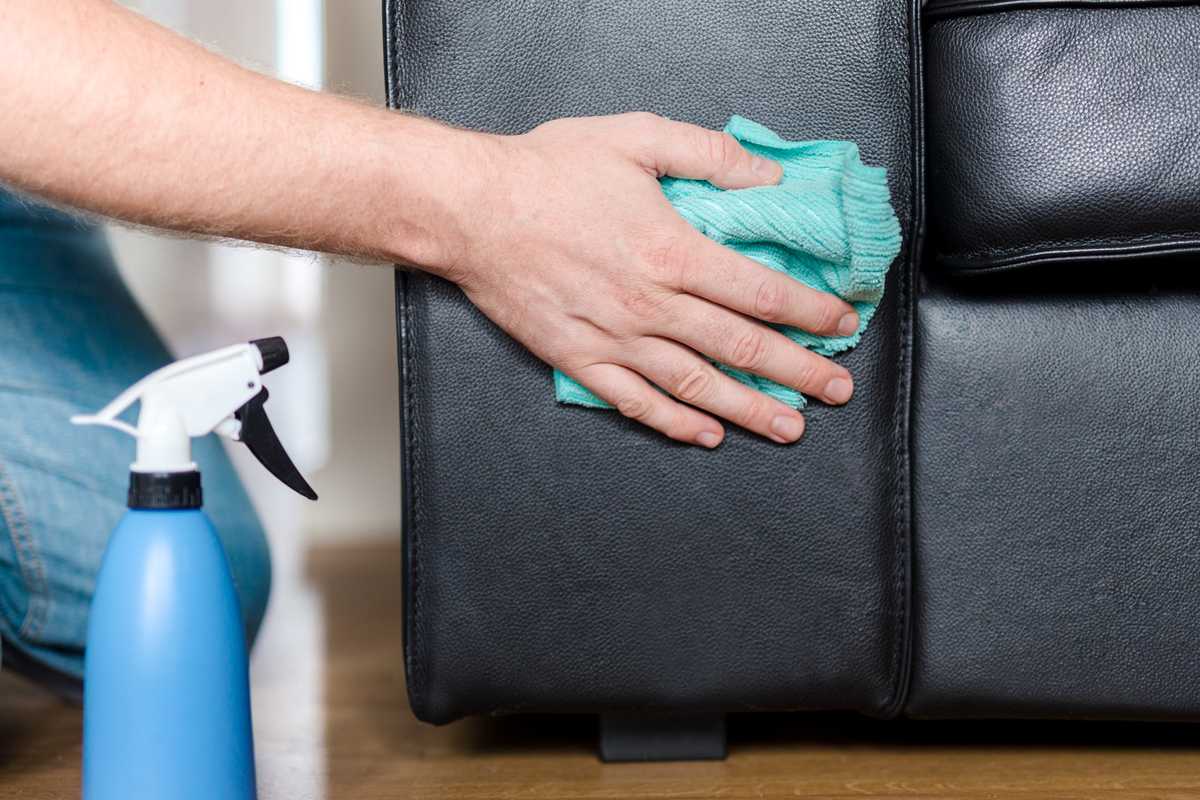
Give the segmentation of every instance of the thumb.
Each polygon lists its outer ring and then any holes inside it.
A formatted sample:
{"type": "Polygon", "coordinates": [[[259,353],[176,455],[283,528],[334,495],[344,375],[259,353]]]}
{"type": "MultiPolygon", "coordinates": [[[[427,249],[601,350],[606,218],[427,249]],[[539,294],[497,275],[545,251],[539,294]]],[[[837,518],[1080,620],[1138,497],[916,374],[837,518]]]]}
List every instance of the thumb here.
{"type": "Polygon", "coordinates": [[[654,169],[658,175],[705,180],[723,189],[739,189],[778,183],[782,176],[782,167],[772,160],[753,155],[730,134],[711,130],[691,124],[656,117],[648,144],[647,155],[651,162],[648,166],[654,169]]]}

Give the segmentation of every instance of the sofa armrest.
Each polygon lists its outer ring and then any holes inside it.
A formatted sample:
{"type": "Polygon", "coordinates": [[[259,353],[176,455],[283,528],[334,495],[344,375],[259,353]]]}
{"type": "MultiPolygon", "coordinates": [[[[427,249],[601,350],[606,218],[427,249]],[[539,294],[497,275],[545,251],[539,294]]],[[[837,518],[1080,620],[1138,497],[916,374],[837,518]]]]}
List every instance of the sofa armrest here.
{"type": "MultiPolygon", "coordinates": [[[[841,360],[857,379],[856,397],[846,408],[809,407],[808,435],[797,447],[781,447],[734,430],[715,453],[674,444],[610,412],[564,407],[554,401],[550,371],[490,323],[450,283],[402,272],[396,284],[402,370],[407,580],[406,662],[411,700],[421,718],[438,722],[484,712],[842,708],[889,715],[899,706],[906,674],[908,570],[908,414],[911,247],[890,272],[885,300],[860,346],[841,360]]],[[[654,0],[585,4],[504,0],[391,0],[386,8],[390,104],[469,127],[517,133],[556,116],[647,110],[717,128],[735,111],[761,121],[788,137],[853,139],[871,163],[885,164],[906,240],[913,229],[914,6],[883,0],[826,0],[757,4],[728,0],[683,3],[654,0]]]]}

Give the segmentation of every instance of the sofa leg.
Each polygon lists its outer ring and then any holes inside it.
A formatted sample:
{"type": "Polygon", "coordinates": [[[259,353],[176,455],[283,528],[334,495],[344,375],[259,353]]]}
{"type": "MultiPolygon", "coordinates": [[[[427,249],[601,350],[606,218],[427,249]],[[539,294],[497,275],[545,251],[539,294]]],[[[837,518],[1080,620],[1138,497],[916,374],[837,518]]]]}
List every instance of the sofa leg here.
{"type": "Polygon", "coordinates": [[[615,713],[601,715],[599,722],[599,756],[605,762],[705,760],[724,759],[727,755],[725,714],[701,714],[679,715],[659,713],[615,713]]]}

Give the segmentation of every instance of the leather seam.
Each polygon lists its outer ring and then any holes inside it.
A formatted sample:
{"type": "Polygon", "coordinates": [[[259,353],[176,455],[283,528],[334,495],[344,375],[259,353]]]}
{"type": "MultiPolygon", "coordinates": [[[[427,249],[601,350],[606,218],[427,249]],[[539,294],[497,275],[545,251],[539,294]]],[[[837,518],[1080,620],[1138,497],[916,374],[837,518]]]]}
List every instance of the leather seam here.
{"type": "Polygon", "coordinates": [[[973,272],[987,272],[1045,263],[1072,261],[1101,261],[1170,254],[1184,254],[1200,251],[1200,238],[1182,238],[1175,239],[1160,237],[1142,242],[1132,237],[1123,241],[1114,239],[1111,244],[1085,244],[1078,248],[1056,250],[1047,248],[997,249],[982,250],[984,257],[966,256],[943,253],[937,254],[938,262],[944,267],[973,272]]]}
{"type": "MultiPolygon", "coordinates": [[[[413,361],[413,349],[411,328],[413,312],[411,290],[406,281],[403,288],[405,315],[403,325],[403,333],[405,357],[406,435],[411,468],[409,485],[404,488],[410,498],[412,512],[410,518],[411,568],[408,575],[412,583],[412,615],[410,631],[410,669],[413,698],[420,697],[424,673],[417,633],[420,628],[421,606],[421,577],[420,495],[415,476],[420,474],[420,461],[417,443],[413,383],[411,372],[413,361]]],[[[413,702],[414,708],[423,708],[423,703],[413,702]]]]}
{"type": "Polygon", "coordinates": [[[952,2],[931,4],[924,12],[925,21],[933,22],[948,18],[1039,9],[1045,8],[1050,9],[1056,8],[1092,11],[1126,8],[1140,8],[1173,7],[1195,5],[1195,0],[962,0],[958,2],[952,2]]]}
{"type": "MultiPolygon", "coordinates": [[[[402,486],[402,502],[408,512],[405,516],[406,529],[402,532],[407,541],[404,549],[409,558],[405,578],[411,584],[405,594],[411,601],[404,627],[406,638],[405,658],[407,691],[414,714],[420,718],[426,717],[423,688],[426,671],[420,654],[419,637],[421,611],[420,590],[421,558],[419,529],[420,515],[420,494],[415,476],[419,474],[418,438],[416,432],[415,395],[412,376],[414,358],[411,327],[413,318],[412,293],[407,274],[398,270],[397,277],[402,313],[399,330],[400,339],[401,379],[403,386],[402,434],[405,444],[401,476],[407,477],[402,486]]],[[[399,80],[394,73],[397,56],[397,37],[401,22],[400,11],[396,4],[398,0],[384,0],[383,7],[384,44],[387,62],[385,66],[385,89],[389,104],[394,109],[398,107],[399,80]],[[391,24],[394,17],[395,29],[391,24]]]]}
{"type": "Polygon", "coordinates": [[[1174,234],[1153,233],[1121,235],[1108,238],[1080,238],[1075,246],[1057,250],[1044,245],[1020,245],[1005,247],[1001,246],[985,247],[965,252],[957,252],[952,251],[940,253],[941,257],[967,259],[979,257],[993,257],[997,258],[1016,257],[1043,252],[1062,252],[1098,250],[1179,245],[1200,246],[1200,234],[1193,231],[1174,234]]]}
{"type": "Polygon", "coordinates": [[[913,280],[921,249],[923,219],[922,206],[923,189],[922,136],[920,17],[920,0],[911,0],[908,8],[909,82],[910,121],[912,133],[910,160],[912,186],[910,191],[911,213],[909,248],[900,280],[900,334],[898,358],[896,408],[894,414],[894,448],[898,481],[893,503],[893,521],[896,539],[893,584],[895,611],[891,685],[887,701],[882,710],[882,716],[893,717],[900,713],[906,700],[911,669],[911,524],[911,401],[915,298],[913,280]]]}

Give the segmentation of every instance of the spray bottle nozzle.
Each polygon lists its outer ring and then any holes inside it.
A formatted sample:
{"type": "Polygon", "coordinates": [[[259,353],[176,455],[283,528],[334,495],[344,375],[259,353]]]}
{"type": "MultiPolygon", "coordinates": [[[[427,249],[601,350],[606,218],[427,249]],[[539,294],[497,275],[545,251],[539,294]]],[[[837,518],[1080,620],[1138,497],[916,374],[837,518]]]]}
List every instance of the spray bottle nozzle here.
{"type": "Polygon", "coordinates": [[[190,438],[214,433],[245,443],[262,465],[283,483],[310,500],[318,497],[301,475],[282,446],[263,408],[268,395],[260,376],[286,364],[290,355],[282,337],[270,337],[188,358],[159,369],[131,386],[96,414],[71,417],[74,424],[111,426],[138,439],[137,459],[131,467],[135,473],[169,473],[194,472],[197,466],[191,461],[190,438]],[[136,401],[141,404],[136,428],[117,418],[136,401]]]}
{"type": "Polygon", "coordinates": [[[277,336],[253,340],[249,343],[258,349],[262,359],[262,366],[259,374],[266,374],[287,364],[290,359],[290,355],[286,343],[282,337],[277,336]]]}

